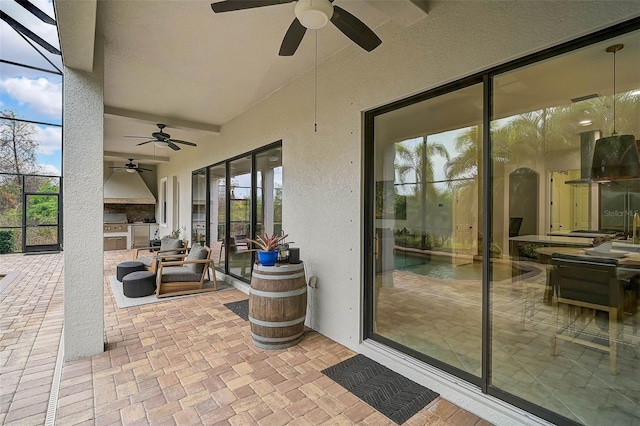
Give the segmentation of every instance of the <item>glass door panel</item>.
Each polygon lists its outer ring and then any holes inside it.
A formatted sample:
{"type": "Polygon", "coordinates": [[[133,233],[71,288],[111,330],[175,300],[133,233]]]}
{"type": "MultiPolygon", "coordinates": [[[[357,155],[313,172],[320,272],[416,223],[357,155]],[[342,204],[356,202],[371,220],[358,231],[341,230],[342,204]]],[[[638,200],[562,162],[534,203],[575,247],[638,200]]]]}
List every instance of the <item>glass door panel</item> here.
{"type": "Polygon", "coordinates": [[[55,194],[25,194],[26,234],[26,251],[29,252],[55,250],[59,250],[59,195],[55,194]]]}
{"type": "Polygon", "coordinates": [[[226,173],[225,164],[209,167],[209,180],[210,202],[209,206],[210,216],[210,227],[209,245],[213,251],[212,257],[216,263],[216,268],[225,272],[226,256],[226,180],[226,173]]]}
{"type": "Polygon", "coordinates": [[[250,249],[247,238],[251,238],[252,233],[251,224],[251,215],[252,207],[251,203],[252,191],[251,177],[252,173],[252,156],[247,156],[229,162],[230,178],[229,201],[229,241],[228,258],[229,272],[234,275],[244,278],[249,278],[251,274],[252,252],[248,251],[250,249]]]}
{"type": "Polygon", "coordinates": [[[514,276],[502,281],[494,276],[490,282],[491,362],[490,385],[576,422],[587,425],[618,424],[637,424],[640,417],[635,378],[640,377],[637,334],[639,269],[628,266],[633,254],[617,259],[589,256],[587,251],[603,237],[614,238],[613,247],[631,253],[637,246],[627,239],[631,232],[634,214],[640,210],[640,184],[635,180],[595,183],[590,181],[594,148],[613,131],[612,55],[605,51],[611,45],[621,43],[626,47],[617,53],[618,78],[616,127],[619,134],[631,134],[640,140],[640,97],[636,92],[640,86],[640,48],[640,31],[609,40],[496,76],[493,81],[494,92],[491,131],[492,170],[492,242],[502,251],[501,263],[509,262],[514,276]],[[507,226],[516,215],[523,219],[519,235],[512,235],[507,226]],[[527,171],[532,185],[524,188],[521,171],[527,171]],[[504,256],[506,246],[510,246],[510,256],[504,256]],[[591,65],[583,65],[588,57],[591,65]]]}
{"type": "Polygon", "coordinates": [[[200,170],[192,174],[192,230],[191,243],[205,243],[206,227],[206,174],[206,170],[200,170]]]}
{"type": "Polygon", "coordinates": [[[478,176],[480,165],[482,108],[482,85],[474,85],[380,115],[375,118],[374,167],[375,184],[374,251],[374,274],[373,333],[428,360],[436,360],[452,370],[471,377],[481,377],[482,255],[479,251],[480,196],[478,176]]]}
{"type": "Polygon", "coordinates": [[[267,232],[269,235],[278,234],[282,231],[282,167],[281,148],[278,147],[256,154],[257,198],[256,236],[267,232]]]}

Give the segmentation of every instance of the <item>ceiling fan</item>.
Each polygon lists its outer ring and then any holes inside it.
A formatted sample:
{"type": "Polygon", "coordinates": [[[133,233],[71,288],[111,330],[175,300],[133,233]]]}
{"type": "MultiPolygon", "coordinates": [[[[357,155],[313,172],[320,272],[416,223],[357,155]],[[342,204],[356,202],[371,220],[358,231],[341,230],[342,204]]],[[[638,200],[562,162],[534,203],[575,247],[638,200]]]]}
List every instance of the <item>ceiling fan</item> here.
{"type": "Polygon", "coordinates": [[[116,170],[114,171],[124,170],[129,173],[133,173],[136,172],[141,173],[144,171],[153,171],[150,169],[142,168],[138,166],[139,165],[133,163],[133,158],[129,158],[129,163],[127,163],[123,166],[115,166],[109,167],[116,170]]]}
{"type": "MultiPolygon", "coordinates": [[[[167,125],[159,123],[157,126],[160,130],[157,132],[153,132],[151,135],[151,139],[137,144],[137,146],[143,145],[152,142],[158,147],[167,147],[167,146],[176,151],[181,149],[175,144],[182,144],[195,147],[198,146],[194,143],[190,142],[176,139],[172,139],[170,134],[164,132],[163,130],[167,125]]],[[[130,138],[142,138],[149,139],[149,136],[124,136],[130,138]]]]}
{"type": "Polygon", "coordinates": [[[292,56],[302,41],[307,29],[319,29],[323,27],[330,21],[343,33],[366,51],[371,51],[381,44],[381,40],[370,28],[357,18],[345,10],[332,4],[334,0],[224,0],[210,4],[215,13],[226,12],[296,2],[294,11],[296,17],[285,34],[279,53],[280,56],[292,56]]]}

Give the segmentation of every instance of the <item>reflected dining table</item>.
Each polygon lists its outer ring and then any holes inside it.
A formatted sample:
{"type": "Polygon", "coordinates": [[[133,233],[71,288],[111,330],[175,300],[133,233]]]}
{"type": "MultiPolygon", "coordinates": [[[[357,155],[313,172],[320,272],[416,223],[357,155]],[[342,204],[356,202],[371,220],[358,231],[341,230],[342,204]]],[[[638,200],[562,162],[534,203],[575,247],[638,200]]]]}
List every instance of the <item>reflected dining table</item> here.
{"type": "MultiPolygon", "coordinates": [[[[593,248],[575,247],[570,247],[566,246],[560,247],[542,247],[535,249],[541,263],[550,264],[552,256],[555,253],[584,257],[585,260],[603,258],[615,259],[619,262],[616,270],[618,278],[624,280],[628,280],[640,278],[640,251],[630,250],[624,250],[624,244],[614,245],[611,253],[593,251],[593,248]]],[[[544,296],[544,301],[548,303],[551,302],[552,290],[548,284],[544,296]]],[[[634,296],[638,297],[638,293],[634,296]]]]}

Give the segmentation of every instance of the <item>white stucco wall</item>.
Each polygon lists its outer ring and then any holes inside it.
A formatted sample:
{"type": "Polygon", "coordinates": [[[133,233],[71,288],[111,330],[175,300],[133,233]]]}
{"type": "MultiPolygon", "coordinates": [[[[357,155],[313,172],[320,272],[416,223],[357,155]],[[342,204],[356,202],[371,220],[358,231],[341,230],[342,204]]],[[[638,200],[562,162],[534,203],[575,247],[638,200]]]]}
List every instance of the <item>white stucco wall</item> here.
{"type": "MultiPolygon", "coordinates": [[[[220,135],[199,140],[197,149],[185,149],[169,163],[158,166],[158,178],[178,174],[183,184],[181,194],[181,217],[189,232],[191,171],[283,139],[283,228],[298,247],[311,275],[318,276],[318,288],[311,292],[313,310],[308,312],[308,323],[321,333],[350,348],[373,356],[380,352],[360,342],[362,310],[362,147],[363,143],[362,112],[375,107],[442,84],[524,55],[594,31],[640,14],[640,2],[553,2],[525,1],[491,2],[431,1],[429,16],[409,28],[390,22],[375,30],[384,43],[370,54],[354,46],[341,51],[319,66],[317,88],[317,115],[318,131],[314,132],[314,96],[313,75],[311,71],[224,125],[220,135]]],[[[480,405],[459,398],[464,389],[455,391],[435,380],[430,387],[457,403],[479,414],[489,409],[485,399],[480,405]]],[[[408,366],[400,357],[385,353],[386,365],[411,372],[417,382],[416,369],[408,366]]]]}
{"type": "Polygon", "coordinates": [[[89,73],[64,67],[64,81],[63,188],[64,264],[64,356],[66,361],[101,353],[104,349],[103,239],[102,231],[103,191],[103,94],[101,73],[89,73]]]}
{"type": "Polygon", "coordinates": [[[284,228],[299,248],[310,272],[319,277],[315,318],[320,332],[352,348],[359,344],[361,279],[362,130],[361,113],[366,110],[562,42],[640,14],[640,5],[636,2],[457,2],[432,2],[428,17],[408,28],[389,22],[376,30],[384,43],[370,54],[352,45],[321,64],[318,70],[317,132],[314,132],[314,100],[313,75],[311,71],[223,126],[220,135],[198,140],[198,148],[184,150],[169,163],[158,165],[158,178],[179,174],[183,187],[181,200],[183,224],[189,227],[190,207],[190,175],[191,171],[282,139],[284,172],[283,195],[284,228]]]}

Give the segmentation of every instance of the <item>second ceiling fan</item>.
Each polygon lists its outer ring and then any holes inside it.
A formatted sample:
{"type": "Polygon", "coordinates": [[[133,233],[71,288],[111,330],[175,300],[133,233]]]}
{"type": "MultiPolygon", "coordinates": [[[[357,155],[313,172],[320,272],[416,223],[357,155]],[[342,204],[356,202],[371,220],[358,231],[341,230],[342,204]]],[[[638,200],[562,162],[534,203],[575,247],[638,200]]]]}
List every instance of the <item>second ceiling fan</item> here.
{"type": "Polygon", "coordinates": [[[294,54],[303,39],[307,29],[318,29],[323,27],[330,21],[343,33],[366,51],[371,51],[381,44],[381,40],[367,25],[345,10],[332,4],[334,0],[225,0],[210,4],[215,13],[227,12],[282,4],[296,2],[295,9],[295,18],[286,33],[282,42],[279,53],[280,56],[290,56],[294,54]]]}

